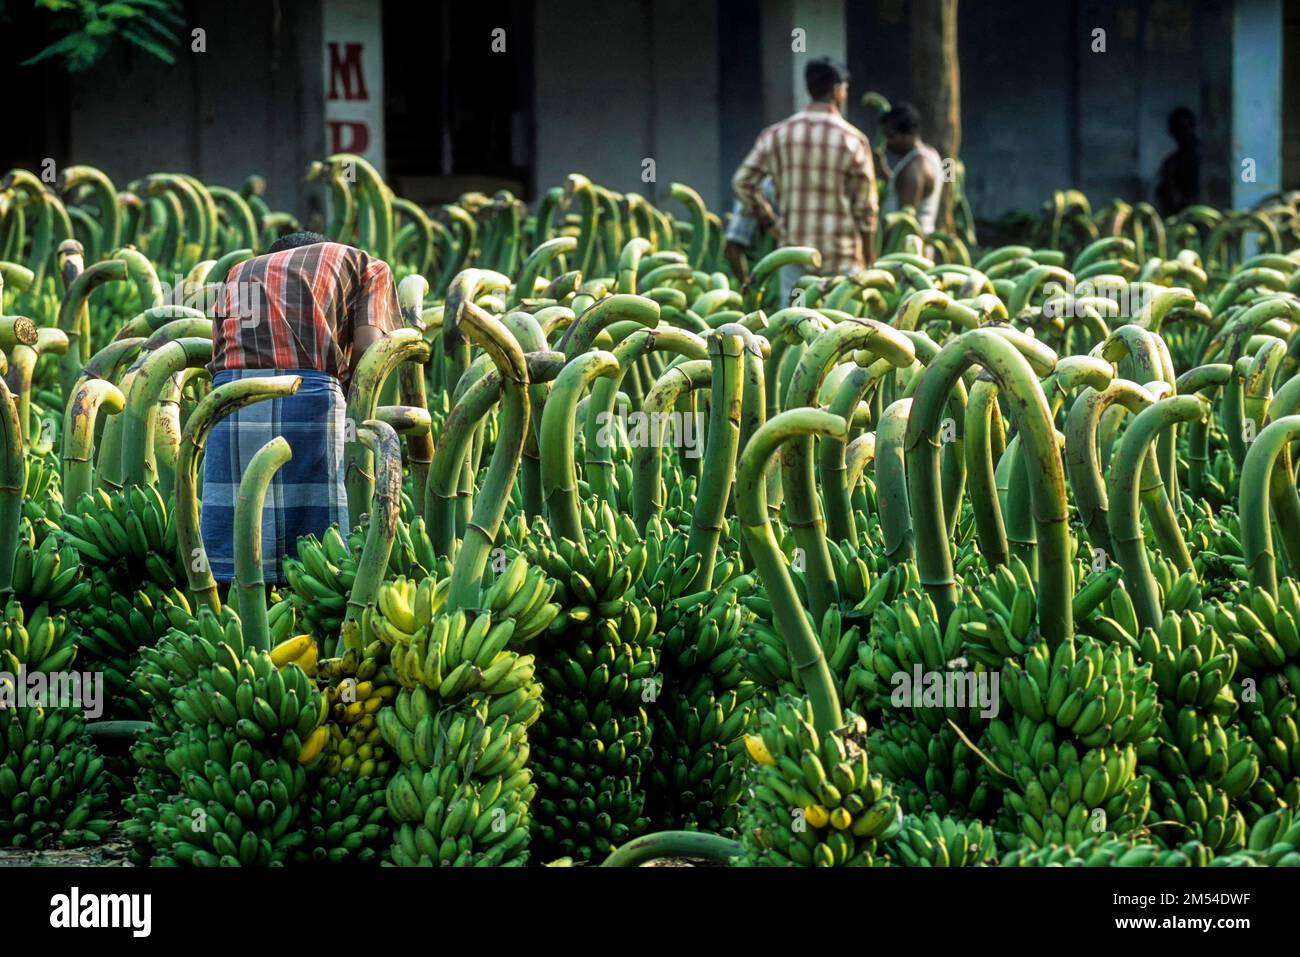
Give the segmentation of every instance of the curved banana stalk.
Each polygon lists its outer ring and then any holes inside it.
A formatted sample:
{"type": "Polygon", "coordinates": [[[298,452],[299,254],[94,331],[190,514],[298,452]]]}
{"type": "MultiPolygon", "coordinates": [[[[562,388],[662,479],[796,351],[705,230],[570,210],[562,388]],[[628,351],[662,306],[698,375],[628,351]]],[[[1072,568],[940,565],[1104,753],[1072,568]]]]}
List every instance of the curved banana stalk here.
{"type": "Polygon", "coordinates": [[[1131,596],[1140,627],[1159,628],[1162,616],[1157,583],[1151,571],[1139,518],[1142,484],[1140,480],[1151,445],[1159,431],[1209,414],[1209,404],[1202,396],[1190,395],[1170,397],[1159,401],[1138,413],[1129,425],[1109,474],[1107,485],[1110,508],[1107,518],[1111,541],[1123,573],[1124,582],[1131,596]]]}
{"type": "Polygon", "coordinates": [[[725,524],[726,507],[732,493],[737,456],[740,445],[746,350],[744,338],[739,334],[717,331],[708,338],[708,349],[712,370],[709,422],[700,483],[692,513],[686,554],[700,556],[699,570],[688,589],[690,593],[712,589],[718,543],[725,524]]]}
{"type": "MultiPolygon", "coordinates": [[[[825,531],[825,521],[817,493],[811,437],[796,437],[782,449],[781,472],[788,523],[805,555],[810,609],[815,622],[820,622],[828,609],[838,601],[838,589],[825,531]]],[[[890,326],[869,319],[853,318],[839,323],[820,335],[808,345],[793,374],[786,400],[787,407],[818,407],[821,388],[827,372],[847,355],[857,353],[858,364],[869,365],[877,359],[885,359],[896,368],[908,368],[916,359],[916,350],[910,339],[890,326]]]]}
{"type": "Polygon", "coordinates": [[[694,333],[661,325],[655,328],[638,328],[615,346],[613,354],[618,366],[611,375],[598,377],[592,384],[584,431],[584,441],[586,472],[593,496],[601,500],[609,499],[614,485],[614,463],[612,453],[618,431],[612,427],[619,390],[625,377],[641,357],[660,351],[693,360],[704,360],[708,354],[706,342],[694,333]]]}
{"type": "MultiPolygon", "coordinates": [[[[759,260],[742,286],[741,292],[744,297],[744,311],[751,312],[760,307],[767,294],[767,288],[783,266],[801,266],[813,272],[820,270],[822,263],[821,253],[813,247],[796,247],[790,246],[776,249],[759,260]]],[[[783,309],[789,304],[780,302],[779,306],[783,309]]]]}
{"type": "Polygon", "coordinates": [[[379,420],[367,419],[358,430],[359,439],[378,460],[378,480],[372,502],[366,538],[359,560],[353,587],[349,595],[343,626],[343,645],[348,648],[359,647],[369,640],[356,635],[357,624],[366,608],[375,606],[390,558],[401,510],[402,467],[400,443],[393,428],[379,420]]]}
{"type": "MultiPolygon", "coordinates": [[[[1273,553],[1269,492],[1281,456],[1300,435],[1300,415],[1289,415],[1276,419],[1259,433],[1251,444],[1244,463],[1240,483],[1239,500],[1243,553],[1253,586],[1266,590],[1275,599],[1278,594],[1278,580],[1275,557],[1273,553]]],[[[1294,491],[1294,479],[1288,476],[1281,477],[1294,491]]]]}
{"type": "Polygon", "coordinates": [[[577,248],[577,240],[572,237],[557,237],[537,246],[525,261],[518,280],[512,286],[506,302],[507,311],[516,309],[523,300],[533,298],[538,277],[543,277],[557,258],[574,252],[577,248]]]}
{"type": "Polygon", "coordinates": [[[843,720],[838,695],[820,643],[800,602],[785,561],[769,522],[764,476],[769,460],[784,443],[799,437],[846,437],[848,424],[842,418],[817,409],[799,408],[782,413],[764,424],[741,452],[736,483],[736,504],[742,535],[748,540],[751,553],[772,605],[776,628],[785,637],[791,661],[813,708],[814,725],[819,734],[825,734],[841,726],[843,720]]]}
{"type": "Polygon", "coordinates": [[[173,376],[184,369],[203,366],[212,361],[212,339],[194,337],[173,340],[155,351],[142,355],[131,369],[136,373],[126,393],[127,401],[123,425],[122,458],[125,485],[157,484],[157,472],[154,447],[158,403],[164,389],[173,376]]]}
{"type": "Polygon", "coordinates": [[[62,331],[56,328],[39,328],[36,341],[33,345],[17,344],[10,349],[7,384],[17,399],[22,434],[29,444],[35,441],[33,437],[40,430],[33,430],[31,418],[31,393],[36,365],[41,356],[46,354],[65,355],[69,351],[67,338],[62,331]]]}
{"type": "Polygon", "coordinates": [[[708,360],[687,360],[671,367],[662,374],[646,396],[640,411],[649,433],[635,449],[633,465],[633,517],[639,531],[644,532],[652,518],[661,513],[664,506],[662,495],[662,468],[664,433],[679,399],[710,385],[712,377],[712,366],[708,360]]]}
{"type": "MultiPolygon", "coordinates": [[[[997,386],[990,377],[982,375],[970,388],[965,418],[965,457],[970,498],[980,552],[990,570],[1007,563],[1009,552],[1007,531],[997,490],[994,461],[993,432],[1002,430],[1001,414],[997,399],[997,386]]],[[[882,444],[878,436],[877,447],[882,444]]]]}
{"type": "MultiPolygon", "coordinates": [[[[361,422],[374,418],[383,386],[390,374],[404,362],[428,363],[431,349],[418,329],[404,328],[392,332],[372,345],[358,362],[351,386],[347,404],[347,415],[350,433],[357,433],[361,422]]],[[[360,441],[359,435],[349,435],[345,444],[345,479],[350,523],[365,511],[374,491],[371,454],[360,441]]]]}
{"type": "MultiPolygon", "coordinates": [[[[251,255],[258,242],[257,220],[249,204],[238,192],[222,186],[213,185],[206,187],[217,209],[217,221],[223,218],[234,233],[234,241],[240,246],[248,250],[251,255]]],[[[224,274],[217,273],[219,279],[224,278],[224,274]]]]}
{"type": "Polygon", "coordinates": [[[0,599],[6,599],[12,593],[13,569],[18,546],[18,538],[26,476],[26,459],[18,409],[8,386],[0,378],[0,599]]]}
{"type": "Polygon", "coordinates": [[[125,398],[119,389],[106,379],[91,379],[83,382],[76,391],[66,410],[63,430],[62,471],[62,493],[66,502],[75,503],[81,495],[90,492],[93,486],[93,456],[95,427],[100,410],[109,415],[121,414],[125,406],[125,398]]]}
{"type": "Polygon", "coordinates": [[[935,603],[943,628],[956,605],[957,589],[942,510],[939,457],[941,420],[949,392],[971,364],[981,365],[1008,398],[1024,451],[1029,455],[1030,504],[1037,524],[1040,558],[1039,630],[1051,646],[1072,638],[1073,575],[1063,466],[1047,401],[1030,360],[1019,351],[1036,352],[1023,338],[990,327],[967,331],[943,347],[927,367],[915,392],[906,438],[909,499],[922,585],[935,603]]]}
{"type": "MultiPolygon", "coordinates": [[[[550,382],[532,380],[530,371],[530,383],[528,390],[530,405],[530,427],[526,433],[520,466],[520,477],[525,514],[530,518],[544,515],[545,506],[542,488],[539,437],[542,414],[551,389],[550,382]]],[[[501,321],[527,354],[548,351],[548,345],[541,325],[533,315],[519,310],[506,314],[501,321]]]]}
{"type": "Polygon", "coordinates": [[[614,378],[620,370],[619,360],[609,352],[595,350],[572,357],[555,381],[544,411],[540,434],[541,476],[548,517],[552,531],[557,538],[566,538],[586,550],[578,499],[577,474],[574,459],[575,437],[575,411],[579,397],[598,378],[614,378]]]}
{"type": "Polygon", "coordinates": [[[153,264],[149,258],[134,248],[128,246],[114,252],[113,258],[126,264],[129,280],[134,283],[138,291],[140,308],[144,310],[163,305],[165,298],[160,281],[153,264]]]}
{"type": "Polygon", "coordinates": [[[58,189],[66,198],[83,186],[89,186],[99,212],[97,220],[101,230],[101,249],[116,249],[119,245],[121,233],[121,218],[116,189],[107,175],[97,168],[89,165],[75,165],[65,167],[60,171],[58,189]]]}
{"type": "Polygon", "coordinates": [[[882,413],[876,425],[874,448],[874,463],[878,510],[882,530],[885,556],[891,563],[903,563],[914,558],[914,542],[907,484],[904,440],[913,403],[912,398],[903,398],[891,403],[882,413]]]}
{"type": "MultiPolygon", "coordinates": [[[[89,315],[88,299],[93,290],[104,283],[128,280],[127,263],[116,259],[95,263],[80,273],[68,287],[60,306],[58,325],[70,344],[61,364],[60,382],[65,398],[70,397],[83,366],[90,358],[89,315]]],[[[77,255],[68,248],[69,255],[77,255]]]]}
{"type": "MultiPolygon", "coordinates": [[[[423,339],[425,331],[423,320],[423,300],[428,291],[428,282],[420,274],[405,277],[398,286],[399,305],[406,327],[416,330],[423,339]]],[[[433,442],[430,427],[422,431],[416,429],[406,433],[407,456],[410,464],[413,490],[418,496],[425,487],[433,451],[433,442]]],[[[425,367],[411,362],[405,362],[398,366],[398,387],[401,400],[404,404],[427,412],[428,406],[425,367]]]]}
{"type": "Polygon", "coordinates": [[[292,458],[291,447],[283,437],[275,437],[260,448],[252,457],[241,479],[236,497],[234,519],[234,563],[236,600],[245,649],[269,651],[271,646],[267,610],[267,599],[263,567],[262,517],[266,496],[275,473],[292,458]]]}
{"type": "Polygon", "coordinates": [[[193,411],[183,430],[177,468],[175,498],[178,551],[186,569],[190,593],[198,604],[220,611],[217,585],[212,575],[203,547],[197,490],[199,458],[212,427],[224,417],[255,402],[294,394],[303,382],[299,376],[286,375],[243,379],[224,384],[212,390],[193,411]]]}
{"type": "Polygon", "coordinates": [[[604,298],[577,316],[557,345],[571,360],[591,349],[601,331],[614,322],[632,321],[648,328],[653,328],[658,325],[660,312],[659,304],[644,296],[615,294],[604,298]]]}

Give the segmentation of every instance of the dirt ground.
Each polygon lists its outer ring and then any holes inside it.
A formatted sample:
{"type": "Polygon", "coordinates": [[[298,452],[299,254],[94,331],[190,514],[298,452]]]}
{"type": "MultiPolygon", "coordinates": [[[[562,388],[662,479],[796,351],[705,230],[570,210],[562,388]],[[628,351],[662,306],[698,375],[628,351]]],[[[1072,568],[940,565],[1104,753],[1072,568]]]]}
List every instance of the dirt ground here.
{"type": "Polygon", "coordinates": [[[116,827],[101,845],[71,849],[57,849],[35,850],[0,848],[0,868],[15,867],[126,867],[134,866],[128,860],[129,844],[116,827]]]}

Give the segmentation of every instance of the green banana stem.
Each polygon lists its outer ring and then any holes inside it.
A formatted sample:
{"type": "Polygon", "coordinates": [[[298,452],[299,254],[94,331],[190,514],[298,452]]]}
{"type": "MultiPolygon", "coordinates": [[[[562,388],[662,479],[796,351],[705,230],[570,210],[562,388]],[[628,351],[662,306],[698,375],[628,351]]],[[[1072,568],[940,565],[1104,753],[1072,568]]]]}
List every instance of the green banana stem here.
{"type": "Polygon", "coordinates": [[[359,439],[378,460],[378,479],[372,499],[366,537],[358,563],[355,580],[348,599],[344,622],[344,642],[349,648],[354,645],[350,633],[366,608],[375,605],[390,559],[401,511],[402,467],[400,443],[397,434],[390,425],[376,419],[366,419],[358,430],[359,439]]]}
{"type": "Polygon", "coordinates": [[[575,255],[576,269],[586,275],[590,274],[593,264],[596,242],[597,201],[593,184],[583,175],[574,173],[567,177],[561,205],[565,209],[576,201],[578,206],[579,224],[579,233],[575,255]]]}
{"type": "Polygon", "coordinates": [[[506,302],[507,310],[516,309],[523,300],[533,298],[537,279],[544,276],[557,257],[575,252],[578,241],[572,237],[557,237],[537,246],[525,262],[519,277],[512,287],[506,302]]]}
{"type": "Polygon", "coordinates": [[[1003,513],[997,493],[994,463],[992,432],[1000,423],[1001,413],[997,401],[997,387],[991,378],[982,375],[970,388],[965,420],[965,457],[972,508],[980,551],[990,571],[1008,562],[1009,549],[1003,513]]]}
{"type": "Polygon", "coordinates": [[[600,377],[592,383],[584,431],[584,441],[586,472],[593,496],[601,500],[610,499],[614,488],[614,465],[613,452],[618,433],[612,426],[620,386],[637,361],[644,356],[660,351],[695,360],[705,359],[708,355],[706,342],[694,333],[661,325],[656,328],[639,328],[618,343],[613,352],[618,367],[612,375],[600,377]]]}
{"type": "Polygon", "coordinates": [[[36,365],[43,354],[65,355],[69,351],[67,338],[60,329],[48,328],[38,328],[37,341],[33,345],[16,344],[10,350],[7,384],[16,396],[23,435],[29,443],[33,442],[33,436],[40,430],[33,430],[31,418],[31,395],[36,365]]]}
{"type": "Polygon", "coordinates": [[[619,846],[600,866],[607,867],[637,867],[648,861],[668,857],[684,857],[702,859],[724,864],[743,854],[743,849],[738,842],[720,836],[694,831],[667,831],[642,836],[619,846]]]}
{"type": "MultiPolygon", "coordinates": [[[[765,256],[756,264],[741,289],[744,300],[744,311],[751,312],[760,307],[767,294],[767,287],[783,266],[802,266],[807,270],[815,272],[821,269],[822,263],[821,253],[813,247],[779,247],[765,256]]],[[[780,302],[779,306],[783,309],[789,304],[780,302]]]]}
{"type": "Polygon", "coordinates": [[[709,247],[709,232],[706,207],[699,194],[689,186],[679,183],[672,183],[669,187],[669,196],[686,206],[690,216],[692,229],[690,246],[687,255],[689,263],[696,269],[703,269],[706,264],[705,257],[709,247]]]}
{"type": "MultiPolygon", "coordinates": [[[[625,245],[618,260],[616,292],[620,294],[635,294],[638,288],[638,277],[641,260],[651,249],[651,243],[646,238],[637,237],[630,239],[625,245]]],[[[685,308],[685,299],[683,295],[679,308],[685,308]]]]}
{"type": "Polygon", "coordinates": [[[127,392],[122,448],[122,459],[125,483],[129,485],[156,484],[157,474],[154,447],[158,403],[164,388],[174,375],[184,369],[203,366],[212,361],[212,340],[194,337],[173,340],[155,351],[142,355],[131,369],[136,373],[127,392]]]}
{"type": "Polygon", "coordinates": [[[168,323],[181,319],[203,319],[208,318],[199,310],[182,305],[167,304],[147,309],[136,315],[121,328],[114,337],[117,340],[150,336],[168,323]]]}
{"type": "Polygon", "coordinates": [[[365,512],[374,491],[374,476],[372,470],[372,454],[359,440],[359,423],[374,418],[384,384],[392,372],[404,362],[427,363],[432,353],[420,330],[404,328],[393,331],[373,344],[357,363],[347,404],[347,418],[350,424],[348,439],[345,443],[345,480],[350,522],[365,512]]]}
{"type": "Polygon", "coordinates": [[[12,593],[13,570],[18,544],[18,538],[26,476],[26,460],[18,410],[8,386],[0,378],[0,598],[12,593]]]}
{"type": "Polygon", "coordinates": [[[909,497],[921,583],[936,605],[943,628],[956,606],[957,589],[942,507],[940,469],[941,421],[949,393],[970,365],[980,364],[1007,397],[1022,444],[1030,459],[1030,506],[1037,522],[1040,552],[1039,631],[1052,646],[1072,638],[1073,577],[1064,472],[1049,407],[1030,359],[1038,351],[1023,338],[992,327],[967,331],[945,345],[927,366],[915,393],[906,438],[909,497]]]}
{"type": "MultiPolygon", "coordinates": [[[[817,492],[811,437],[796,437],[782,450],[781,469],[787,520],[805,557],[808,599],[814,622],[820,622],[828,609],[838,601],[838,587],[826,537],[825,522],[817,492]]],[[[859,364],[868,365],[878,359],[885,359],[896,368],[908,368],[916,359],[915,347],[909,339],[894,328],[870,319],[852,318],[835,325],[810,343],[794,371],[786,398],[787,407],[818,407],[821,387],[828,371],[847,354],[858,353],[859,364]]]]}
{"type": "Polygon", "coordinates": [[[327,162],[354,171],[356,188],[361,209],[368,212],[374,231],[369,250],[375,257],[387,261],[392,261],[393,245],[393,211],[390,191],[372,165],[359,155],[340,153],[329,156],[327,162]]]}
{"type": "Polygon", "coordinates": [[[736,504],[742,535],[748,540],[751,553],[772,605],[776,629],[785,637],[793,668],[812,705],[815,730],[823,735],[839,727],[843,720],[837,691],[820,643],[800,602],[783,555],[773,532],[768,515],[765,474],[767,463],[784,443],[803,436],[846,437],[847,425],[844,419],[818,409],[800,408],[782,413],[764,424],[741,452],[736,480],[736,504]]]}
{"type": "MultiPolygon", "coordinates": [[[[1280,482],[1295,492],[1295,484],[1289,466],[1289,447],[1300,435],[1300,415],[1291,414],[1279,417],[1261,431],[1250,445],[1243,467],[1239,490],[1239,508],[1243,553],[1253,586],[1264,589],[1276,599],[1278,592],[1278,578],[1272,540],[1272,523],[1270,513],[1270,498],[1277,498],[1269,491],[1280,482]]],[[[1283,528],[1284,534],[1295,530],[1283,528]]]]}
{"type": "Polygon", "coordinates": [[[97,168],[87,165],[74,165],[62,168],[59,180],[59,190],[66,197],[82,186],[89,186],[99,212],[97,220],[101,230],[101,249],[118,249],[121,233],[121,220],[116,189],[107,175],[97,168]]]}
{"type": "MultiPolygon", "coordinates": [[[[500,372],[493,370],[473,380],[454,403],[440,433],[429,471],[424,500],[424,516],[434,553],[438,557],[452,557],[455,548],[457,503],[459,496],[458,483],[477,428],[501,397],[502,389],[500,372]]],[[[461,381],[467,381],[472,370],[461,381]]]]}
{"type": "Polygon", "coordinates": [[[95,424],[102,409],[108,415],[120,414],[125,406],[125,397],[111,382],[104,379],[91,379],[82,383],[75,392],[66,409],[63,433],[62,471],[62,493],[66,502],[75,503],[82,494],[89,493],[93,486],[93,455],[95,424]]]}
{"type": "Polygon", "coordinates": [[[690,587],[691,593],[712,589],[718,544],[726,521],[725,514],[735,475],[736,458],[740,444],[745,350],[744,339],[739,335],[716,332],[708,338],[708,349],[712,366],[709,423],[700,484],[693,510],[686,555],[699,555],[699,569],[690,587]]]}
{"type": "Polygon", "coordinates": [[[234,528],[234,555],[236,599],[245,648],[266,651],[271,650],[263,567],[262,516],[267,493],[274,474],[293,456],[289,444],[283,437],[277,437],[264,444],[253,456],[241,479],[235,503],[234,528]]]}
{"type": "Polygon", "coordinates": [[[914,558],[914,538],[911,520],[904,445],[908,423],[913,404],[911,397],[892,402],[881,415],[875,431],[874,462],[879,518],[883,536],[885,557],[892,563],[906,562],[914,558]]]}
{"type": "MultiPolygon", "coordinates": [[[[526,433],[520,466],[520,478],[525,514],[531,518],[544,515],[544,498],[542,489],[539,441],[540,423],[551,388],[550,381],[532,381],[528,388],[530,405],[529,428],[526,433]]],[[[544,352],[549,348],[541,325],[534,316],[526,312],[516,311],[508,314],[501,320],[526,354],[544,352]]]]}
{"type": "Polygon", "coordinates": [[[620,368],[618,359],[609,352],[595,350],[580,354],[569,360],[554,384],[543,414],[540,445],[543,494],[552,531],[557,538],[565,538],[585,548],[578,497],[578,482],[574,456],[576,423],[575,410],[581,394],[598,378],[615,376],[620,368]]]}
{"type": "Polygon", "coordinates": [[[87,335],[83,340],[83,329],[87,329],[89,324],[89,295],[95,288],[107,282],[124,281],[128,278],[127,263],[114,259],[93,264],[80,273],[69,286],[61,302],[57,325],[68,339],[69,347],[62,359],[60,381],[64,396],[69,397],[85,363],[89,358],[90,341],[87,335]]]}
{"type": "MultiPolygon", "coordinates": [[[[657,380],[647,395],[640,410],[649,433],[634,451],[633,474],[633,517],[639,531],[644,532],[653,516],[660,515],[664,506],[662,471],[664,433],[678,407],[678,400],[711,383],[712,367],[708,360],[688,360],[667,369],[657,380]]],[[[683,419],[674,439],[680,441],[686,426],[683,419]]]]}
{"type": "Polygon", "coordinates": [[[643,296],[615,294],[602,299],[580,314],[568,328],[557,346],[571,359],[591,349],[601,331],[612,323],[628,321],[635,322],[648,328],[658,326],[660,310],[659,304],[643,296]]]}
{"type": "Polygon", "coordinates": [[[527,385],[507,378],[502,385],[502,412],[491,461],[454,563],[446,604],[448,611],[478,607],[483,573],[493,548],[510,499],[510,492],[520,465],[525,438],[528,433],[530,413],[527,385]]]}
{"type": "MultiPolygon", "coordinates": [[[[428,291],[428,284],[422,275],[412,275],[404,278],[398,285],[398,299],[405,326],[418,332],[423,340],[426,336],[423,318],[423,300],[428,291]]],[[[406,434],[407,457],[410,465],[413,491],[418,495],[423,494],[433,453],[433,439],[429,428],[412,430],[406,434]]],[[[425,367],[407,361],[398,367],[398,390],[404,404],[427,412],[428,406],[425,367]]]]}
{"type": "Polygon", "coordinates": [[[189,589],[197,604],[208,607],[215,612],[220,611],[217,585],[206,559],[200,527],[198,484],[198,462],[210,430],[224,417],[255,402],[294,394],[302,384],[299,376],[276,376],[242,379],[216,387],[202,400],[191,414],[183,430],[177,468],[175,497],[178,552],[186,568],[189,589]]]}
{"type": "Polygon", "coordinates": [[[138,289],[140,308],[144,310],[163,305],[165,298],[161,283],[151,260],[133,247],[128,246],[114,252],[113,258],[121,261],[126,265],[129,279],[138,289]]]}
{"type": "Polygon", "coordinates": [[[498,273],[477,269],[467,269],[453,276],[448,289],[443,315],[443,351],[447,361],[447,387],[454,391],[461,376],[470,365],[470,347],[468,339],[461,333],[460,328],[465,308],[476,301],[483,293],[492,288],[508,288],[511,284],[509,278],[498,273]]]}
{"type": "Polygon", "coordinates": [[[1158,588],[1150,567],[1139,516],[1142,487],[1140,477],[1152,443],[1160,430],[1207,415],[1210,407],[1203,397],[1192,395],[1162,399],[1137,414],[1128,426],[1108,476],[1107,489],[1110,507],[1107,519],[1110,537],[1141,627],[1159,628],[1162,617],[1158,588]]]}

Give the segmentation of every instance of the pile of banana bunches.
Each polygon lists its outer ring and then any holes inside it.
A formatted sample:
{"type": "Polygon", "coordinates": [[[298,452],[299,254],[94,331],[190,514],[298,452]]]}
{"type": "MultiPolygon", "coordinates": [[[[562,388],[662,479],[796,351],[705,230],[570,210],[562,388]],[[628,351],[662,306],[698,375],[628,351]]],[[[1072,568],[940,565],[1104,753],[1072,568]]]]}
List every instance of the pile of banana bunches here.
{"type": "MultiPolygon", "coordinates": [[[[1095,211],[1077,190],[1058,191],[1016,245],[982,248],[971,231],[922,233],[910,209],[887,216],[872,266],[852,276],[822,275],[819,252],[760,240],[742,278],[725,261],[723,221],[682,183],[648,196],[610,191],[575,173],[528,206],[505,190],[427,209],[397,196],[363,158],[340,153],[310,165],[330,214],[311,223],[269,206],[260,176],[230,188],[167,172],[119,185],[90,165],[62,168],[55,182],[15,169],[0,184],[0,847],[40,849],[124,841],[137,865],[637,866],[658,856],[735,866],[1281,866],[1300,862],[1300,207],[1292,194],[1246,214],[1195,206],[1171,218],[1117,201],[1095,211]],[[201,539],[202,454],[209,431],[232,411],[294,393],[296,377],[271,375],[212,386],[213,303],[231,269],[303,226],[364,249],[392,267],[402,322],[361,357],[347,397],[346,476],[349,524],[300,539],[278,576],[262,576],[260,505],[237,515],[234,583],[215,581],[201,539]],[[778,277],[787,266],[803,274],[784,302],[778,277]]],[[[240,503],[260,503],[290,449],[279,439],[256,452],[239,487],[240,503]]]]}

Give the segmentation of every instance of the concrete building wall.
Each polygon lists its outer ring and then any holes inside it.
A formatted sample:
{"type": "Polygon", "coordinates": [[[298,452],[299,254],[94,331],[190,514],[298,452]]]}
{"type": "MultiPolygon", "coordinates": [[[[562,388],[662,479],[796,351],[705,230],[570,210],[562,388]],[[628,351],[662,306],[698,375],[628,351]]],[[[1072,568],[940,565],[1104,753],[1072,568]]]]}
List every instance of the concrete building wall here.
{"type": "Polygon", "coordinates": [[[73,74],[70,87],[70,155],[77,162],[99,165],[120,185],[151,171],[188,171],[206,181],[235,187],[253,172],[267,179],[269,204],[305,215],[322,207],[320,189],[301,183],[307,164],[324,151],[320,6],[314,3],[272,5],[260,0],[229,0],[221,5],[205,4],[192,24],[205,30],[206,52],[192,52],[187,39],[172,67],[119,46],[101,66],[86,74],[73,74]]]}
{"type": "Polygon", "coordinates": [[[614,7],[577,0],[553,0],[536,17],[535,39],[536,63],[535,117],[537,163],[534,178],[539,192],[562,183],[568,173],[577,171],[614,190],[638,192],[654,200],[665,196],[670,182],[679,181],[695,186],[712,209],[719,205],[718,22],[716,5],[677,0],[629,0],[614,7]],[[642,182],[643,161],[654,158],[656,183],[642,182]]]}

